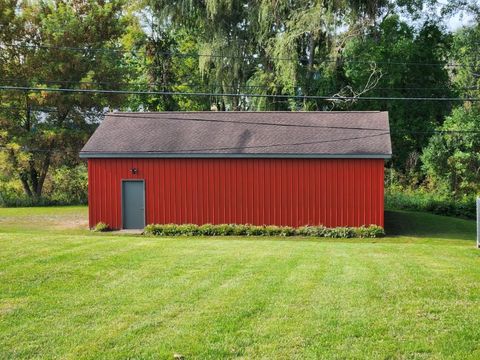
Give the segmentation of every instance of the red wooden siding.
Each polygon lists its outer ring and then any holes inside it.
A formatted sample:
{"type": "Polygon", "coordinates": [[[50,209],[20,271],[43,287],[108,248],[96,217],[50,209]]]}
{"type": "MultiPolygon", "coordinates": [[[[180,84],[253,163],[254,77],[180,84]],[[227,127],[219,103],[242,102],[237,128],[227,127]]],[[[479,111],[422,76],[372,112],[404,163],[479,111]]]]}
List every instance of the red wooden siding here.
{"type": "Polygon", "coordinates": [[[207,159],[89,159],[89,222],[91,227],[101,221],[108,223],[112,228],[121,228],[121,179],[145,179],[146,223],[214,223],[231,223],[270,224],[296,226],[322,224],[329,227],[342,226],[356,226],[374,224],[384,226],[384,159],[207,159]],[[132,168],[138,169],[137,175],[130,172],[132,168]]]}

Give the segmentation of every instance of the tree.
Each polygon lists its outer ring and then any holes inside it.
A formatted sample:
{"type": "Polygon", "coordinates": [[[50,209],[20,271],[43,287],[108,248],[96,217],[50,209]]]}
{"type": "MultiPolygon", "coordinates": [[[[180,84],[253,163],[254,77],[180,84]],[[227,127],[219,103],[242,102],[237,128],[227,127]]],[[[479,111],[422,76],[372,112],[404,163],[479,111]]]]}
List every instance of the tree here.
{"type": "MultiPolygon", "coordinates": [[[[109,2],[88,0],[69,2],[58,1],[28,2],[0,0],[0,28],[0,69],[2,81],[14,86],[68,88],[118,88],[124,75],[123,60],[118,44],[126,26],[126,21],[122,14],[122,2],[115,0],[109,2]]],[[[45,180],[50,168],[58,164],[78,164],[78,150],[85,142],[104,110],[119,105],[122,97],[91,94],[55,92],[3,91],[0,96],[2,107],[0,111],[0,133],[4,155],[1,167],[18,176],[28,197],[40,198],[45,180]]]]}
{"type": "Polygon", "coordinates": [[[478,45],[480,42],[480,26],[478,23],[472,26],[459,29],[453,36],[453,44],[450,57],[455,66],[452,70],[452,76],[454,83],[460,94],[466,97],[477,97],[480,93],[479,88],[480,90],[480,51],[478,45]]]}
{"type": "MultiPolygon", "coordinates": [[[[346,45],[341,57],[343,74],[338,76],[345,85],[355,89],[361,89],[372,74],[371,65],[383,74],[376,86],[369,91],[368,96],[401,98],[422,97],[450,97],[455,95],[447,64],[451,41],[450,36],[438,25],[427,22],[417,30],[412,26],[400,20],[397,15],[387,16],[380,24],[370,27],[362,37],[352,39],[346,45]]],[[[420,164],[419,158],[434,129],[440,125],[451,110],[451,104],[447,102],[389,100],[387,101],[366,101],[348,104],[342,108],[361,110],[376,110],[389,111],[393,145],[393,166],[407,177],[408,182],[419,178],[420,164]]]]}
{"type": "MultiPolygon", "coordinates": [[[[239,1],[225,1],[215,0],[199,1],[181,0],[179,1],[147,1],[153,21],[163,32],[171,32],[194,38],[196,43],[196,52],[200,54],[198,58],[198,69],[201,76],[196,86],[202,86],[207,92],[226,93],[243,93],[247,82],[253,73],[258,63],[257,32],[255,31],[257,24],[258,5],[253,1],[249,0],[239,1]]],[[[239,110],[249,108],[245,98],[224,96],[217,99],[212,99],[218,109],[239,110]]]]}
{"type": "MultiPolygon", "coordinates": [[[[152,12],[152,16],[163,29],[182,29],[196,38],[200,55],[199,67],[204,81],[211,91],[223,93],[240,93],[252,91],[263,94],[315,95],[320,92],[324,95],[325,85],[329,84],[330,69],[323,61],[336,46],[336,39],[343,36],[338,29],[346,25],[357,27],[361,24],[373,22],[387,4],[387,1],[310,1],[270,0],[254,1],[250,0],[236,1],[213,0],[201,1],[181,1],[148,1],[152,12]]],[[[315,108],[316,104],[300,101],[280,101],[242,97],[223,97],[217,107],[221,109],[239,110],[244,109],[282,109],[315,108]]]]}
{"type": "Polygon", "coordinates": [[[423,168],[430,180],[435,186],[437,191],[442,190],[448,194],[457,197],[463,195],[474,195],[480,191],[480,138],[476,132],[480,130],[480,109],[476,106],[467,105],[463,107],[456,108],[439,129],[445,132],[434,135],[430,140],[422,155],[423,168]]]}
{"type": "MultiPolygon", "coordinates": [[[[135,11],[125,35],[122,39],[122,44],[126,50],[125,59],[128,69],[128,86],[134,90],[146,90],[172,92],[183,92],[208,91],[207,89],[199,88],[202,78],[199,69],[199,59],[195,54],[198,48],[195,37],[182,29],[174,29],[170,27],[163,27],[157,23],[157,19],[151,17],[151,11],[148,7],[139,11],[135,11]]],[[[124,106],[134,111],[143,111],[210,110],[209,98],[178,95],[161,95],[141,94],[139,95],[130,95],[124,106]]]]}

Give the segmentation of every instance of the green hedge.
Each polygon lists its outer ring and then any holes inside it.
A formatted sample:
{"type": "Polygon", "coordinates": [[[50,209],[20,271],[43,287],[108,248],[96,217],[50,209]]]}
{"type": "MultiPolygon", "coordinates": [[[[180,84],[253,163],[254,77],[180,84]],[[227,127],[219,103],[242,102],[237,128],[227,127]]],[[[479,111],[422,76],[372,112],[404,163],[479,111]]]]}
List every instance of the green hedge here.
{"type": "Polygon", "coordinates": [[[470,219],[476,219],[476,203],[475,198],[470,198],[458,200],[446,199],[438,197],[434,195],[428,194],[421,192],[386,192],[385,197],[385,208],[390,209],[408,210],[429,212],[440,215],[460,217],[470,219]]]}
{"type": "Polygon", "coordinates": [[[105,232],[110,231],[110,229],[109,225],[103,222],[98,222],[92,230],[95,232],[105,232]]]}
{"type": "Polygon", "coordinates": [[[285,226],[261,226],[233,224],[222,224],[218,225],[208,224],[201,225],[189,224],[175,225],[177,224],[150,224],[145,227],[143,234],[157,236],[302,236],[317,237],[340,238],[351,238],[355,237],[366,238],[375,238],[385,236],[384,228],[375,225],[365,226],[356,228],[348,227],[327,228],[323,226],[305,226],[296,228],[285,226]]]}

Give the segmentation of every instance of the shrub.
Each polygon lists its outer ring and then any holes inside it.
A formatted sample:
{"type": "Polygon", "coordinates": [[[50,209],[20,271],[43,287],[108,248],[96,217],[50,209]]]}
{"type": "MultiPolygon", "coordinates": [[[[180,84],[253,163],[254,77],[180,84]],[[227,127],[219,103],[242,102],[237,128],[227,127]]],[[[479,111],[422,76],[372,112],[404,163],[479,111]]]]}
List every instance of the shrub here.
{"type": "Polygon", "coordinates": [[[368,227],[364,226],[359,227],[354,229],[356,237],[363,238],[377,238],[385,236],[385,233],[383,228],[379,226],[375,225],[369,225],[368,227]]]}
{"type": "Polygon", "coordinates": [[[247,225],[246,228],[246,235],[249,236],[260,236],[265,235],[266,231],[265,233],[263,226],[247,225]]]}
{"type": "Polygon", "coordinates": [[[17,200],[24,197],[24,192],[20,180],[14,180],[3,178],[0,173],[0,206],[11,206],[15,204],[17,200]]]}
{"type": "Polygon", "coordinates": [[[233,235],[235,231],[235,225],[231,224],[223,224],[215,226],[216,230],[215,229],[215,234],[221,236],[226,236],[233,235]]]}
{"type": "Polygon", "coordinates": [[[323,226],[304,226],[296,229],[288,226],[277,226],[273,225],[267,226],[263,226],[236,224],[219,224],[221,225],[205,224],[200,226],[193,224],[185,224],[181,225],[171,224],[150,224],[145,227],[144,234],[148,235],[161,236],[229,236],[233,235],[242,236],[293,236],[297,235],[301,236],[318,237],[345,238],[357,237],[370,238],[385,236],[383,228],[375,225],[371,225],[367,227],[363,226],[359,228],[343,227],[331,228],[327,228],[323,226]]]}
{"type": "Polygon", "coordinates": [[[109,225],[103,222],[100,222],[96,224],[93,230],[95,232],[105,232],[110,230],[110,229],[109,225]]]}
{"type": "Polygon", "coordinates": [[[198,228],[199,234],[199,235],[208,236],[212,236],[216,235],[215,232],[214,225],[210,224],[207,223],[202,225],[198,228]]]}
{"type": "Polygon", "coordinates": [[[319,237],[323,236],[324,233],[326,228],[322,226],[312,226],[306,225],[308,226],[303,226],[296,229],[296,235],[305,236],[315,236],[319,237]]]}
{"type": "Polygon", "coordinates": [[[476,215],[476,201],[474,197],[464,198],[457,200],[450,199],[421,191],[387,191],[385,195],[385,207],[389,209],[408,210],[429,212],[440,215],[460,217],[470,219],[475,219],[476,215]]]}
{"type": "Polygon", "coordinates": [[[267,225],[269,226],[265,226],[264,229],[265,235],[270,236],[280,236],[283,228],[275,225],[267,225]]]}
{"type": "Polygon", "coordinates": [[[292,227],[286,226],[282,226],[284,227],[280,227],[280,231],[279,235],[282,236],[286,237],[290,236],[294,236],[295,234],[295,229],[292,227]]]}
{"type": "Polygon", "coordinates": [[[148,224],[144,229],[144,234],[149,235],[161,235],[158,233],[159,227],[159,226],[155,224],[148,224]]]}
{"type": "Polygon", "coordinates": [[[174,235],[180,235],[193,236],[198,235],[198,229],[199,229],[198,225],[194,224],[183,224],[181,225],[177,225],[175,231],[176,229],[176,234],[171,234],[174,235]]]}
{"type": "Polygon", "coordinates": [[[344,227],[338,227],[336,228],[326,228],[324,232],[324,236],[326,237],[335,238],[348,238],[355,237],[355,233],[354,228],[344,227]]]}
{"type": "Polygon", "coordinates": [[[175,224],[167,224],[163,227],[162,231],[164,236],[176,236],[178,233],[179,235],[179,227],[175,224]]]}
{"type": "Polygon", "coordinates": [[[53,184],[51,198],[53,201],[64,204],[86,204],[88,199],[88,176],[86,164],[80,164],[72,168],[65,166],[60,167],[53,172],[52,179],[53,184]]]}
{"type": "Polygon", "coordinates": [[[235,225],[234,224],[233,230],[233,234],[238,236],[242,236],[247,235],[247,225],[239,224],[235,225]]]}

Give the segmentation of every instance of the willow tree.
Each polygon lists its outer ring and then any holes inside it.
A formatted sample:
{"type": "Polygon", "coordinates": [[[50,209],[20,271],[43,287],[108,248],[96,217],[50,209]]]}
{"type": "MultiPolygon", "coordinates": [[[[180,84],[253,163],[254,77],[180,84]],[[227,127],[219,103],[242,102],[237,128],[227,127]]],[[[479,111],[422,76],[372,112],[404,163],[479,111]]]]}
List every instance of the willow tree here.
{"type": "MultiPolygon", "coordinates": [[[[336,63],[326,60],[340,53],[346,38],[359,35],[367,26],[372,24],[389,8],[395,5],[384,0],[356,1],[262,0],[258,1],[248,0],[235,1],[231,0],[180,0],[178,1],[148,1],[154,19],[165,28],[181,28],[195,36],[199,58],[199,70],[202,76],[201,80],[211,92],[232,93],[254,92],[264,94],[314,95],[331,93],[336,84],[336,63]]],[[[221,99],[220,108],[241,109],[249,108],[272,109],[288,108],[292,109],[318,107],[323,104],[293,101],[277,101],[258,98],[226,97],[221,99]]]]}
{"type": "MultiPolygon", "coordinates": [[[[258,18],[256,14],[258,10],[257,2],[253,1],[214,0],[200,1],[181,0],[179,1],[148,1],[149,6],[152,12],[152,17],[161,28],[167,29],[182,30],[194,38],[196,42],[195,52],[199,54],[198,59],[199,80],[202,90],[214,93],[239,93],[244,92],[246,83],[253,73],[258,64],[257,29],[258,18]]],[[[240,109],[246,107],[245,99],[238,97],[222,97],[211,99],[219,109],[240,109]]]]}

